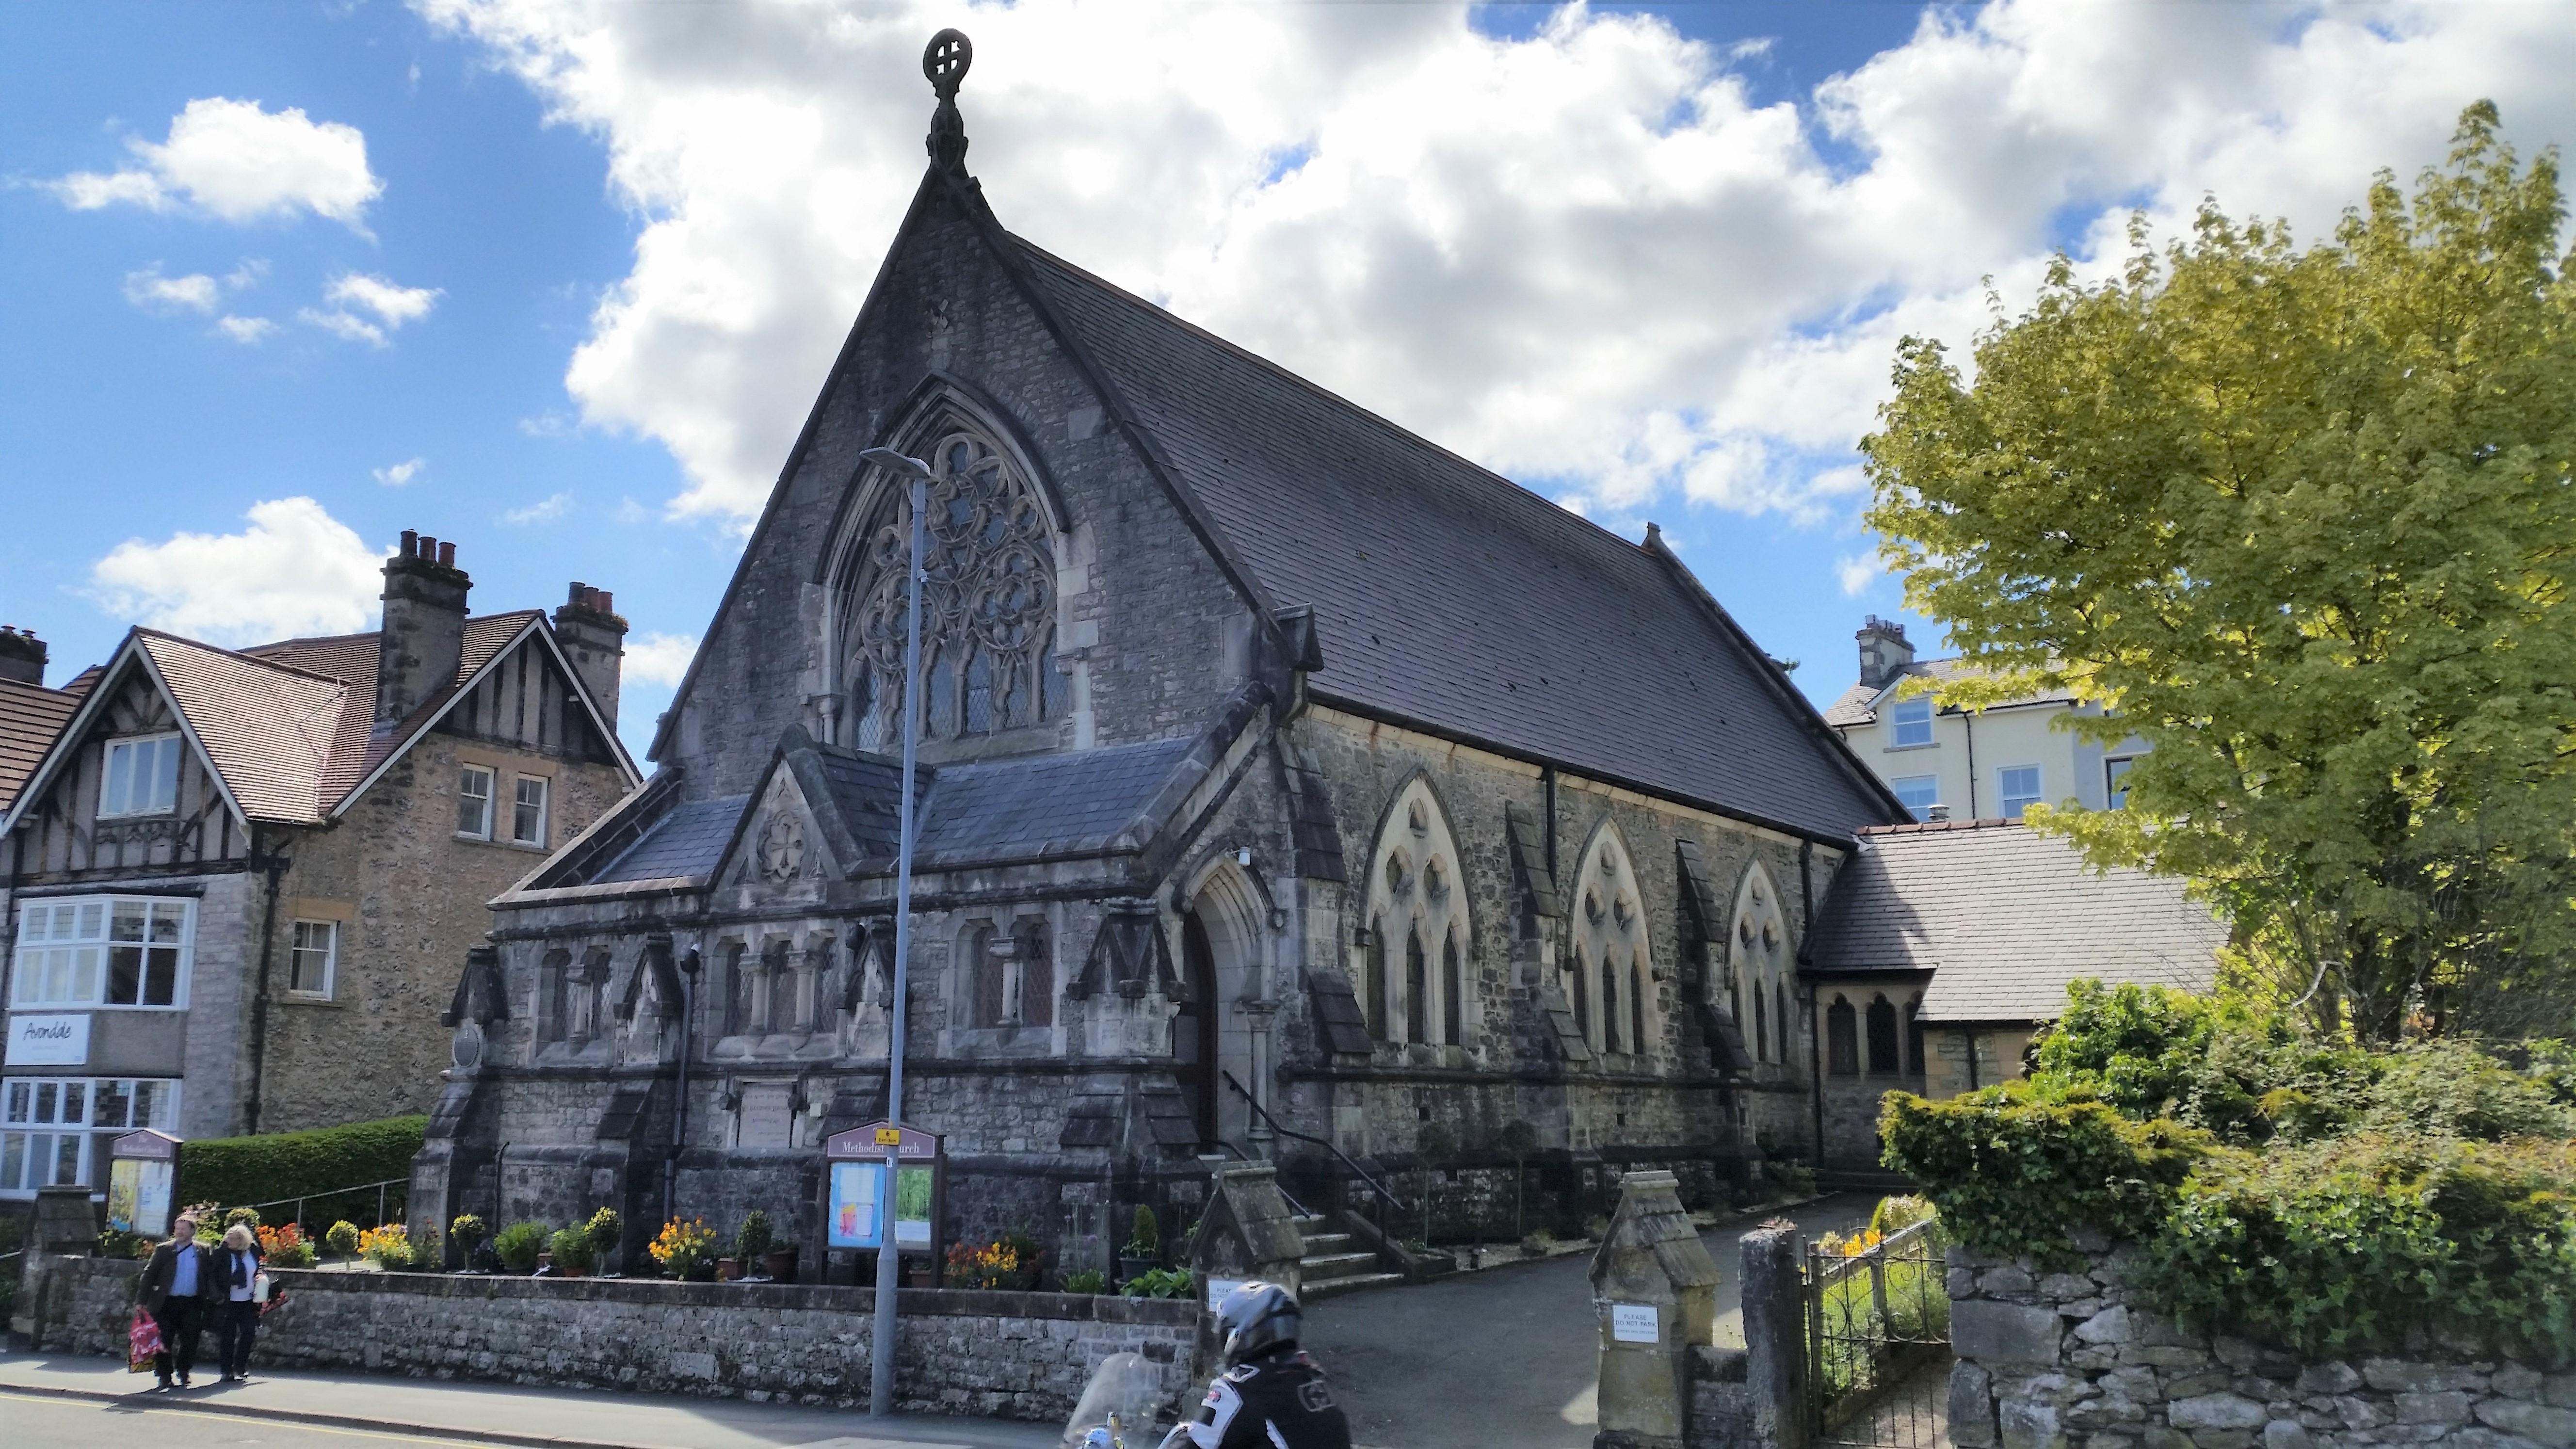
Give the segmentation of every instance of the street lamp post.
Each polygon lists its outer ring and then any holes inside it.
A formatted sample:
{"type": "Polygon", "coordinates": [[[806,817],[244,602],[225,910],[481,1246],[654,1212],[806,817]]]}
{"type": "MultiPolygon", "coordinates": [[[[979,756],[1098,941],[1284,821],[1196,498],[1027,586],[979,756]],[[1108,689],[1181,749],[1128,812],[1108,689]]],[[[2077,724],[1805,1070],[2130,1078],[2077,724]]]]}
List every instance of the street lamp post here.
{"type": "MultiPolygon", "coordinates": [[[[915,822],[916,769],[921,713],[920,658],[927,491],[932,472],[929,464],[886,447],[864,450],[862,459],[908,480],[911,518],[903,710],[901,797],[897,870],[887,1121],[903,1122],[903,1075],[908,999],[908,973],[915,822]]],[[[882,1417],[893,1412],[893,1378],[900,1258],[895,1239],[894,1216],[900,1160],[899,1143],[886,1146],[886,1174],[880,1201],[880,1245],[876,1278],[869,1413],[882,1417]]]]}

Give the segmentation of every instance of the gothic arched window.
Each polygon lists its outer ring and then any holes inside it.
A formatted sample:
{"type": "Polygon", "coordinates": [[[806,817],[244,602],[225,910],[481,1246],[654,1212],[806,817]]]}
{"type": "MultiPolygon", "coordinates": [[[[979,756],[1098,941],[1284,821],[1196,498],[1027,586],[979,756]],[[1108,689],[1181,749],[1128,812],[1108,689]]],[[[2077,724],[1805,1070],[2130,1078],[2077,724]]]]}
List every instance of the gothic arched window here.
{"type": "Polygon", "coordinates": [[[1829,1070],[1834,1075],[1857,1075],[1859,1071],[1855,1010],[1847,1000],[1837,995],[1826,1014],[1829,1070]]]}
{"type": "Polygon", "coordinates": [[[1790,967],[1786,929],[1780,901],[1765,870],[1758,863],[1746,870],[1735,897],[1732,926],[1727,939],[1730,1003],[1739,988],[1752,999],[1753,1012],[1756,1060],[1786,1063],[1791,1057],[1789,1045],[1794,1019],[1788,1003],[1785,983],[1790,967]]]}
{"type": "Polygon", "coordinates": [[[1757,1060],[1766,1062],[1772,1060],[1765,994],[1757,986],[1753,997],[1754,1037],[1757,1060]]]}
{"type": "Polygon", "coordinates": [[[1450,827],[1427,781],[1418,777],[1407,783],[1390,803],[1365,878],[1373,942],[1363,956],[1361,989],[1373,1039],[1439,1045],[1461,1045],[1471,1020],[1462,958],[1469,942],[1464,890],[1459,888],[1460,857],[1450,827]],[[1402,976],[1392,975],[1400,942],[1402,976]],[[1434,942],[1442,955],[1435,971],[1434,942]]]}
{"type": "Polygon", "coordinates": [[[1460,1007],[1464,992],[1457,936],[1454,932],[1444,938],[1442,951],[1441,994],[1443,1009],[1443,1040],[1452,1045],[1461,1045],[1464,1041],[1460,1007]]]}
{"type": "Polygon", "coordinates": [[[1049,937],[1044,923],[1032,921],[1023,924],[1015,930],[1015,964],[1019,972],[1018,1019],[1022,1025],[1043,1027],[1052,1025],[1055,994],[1055,970],[1049,937]]]}
{"type": "MultiPolygon", "coordinates": [[[[927,489],[923,598],[924,737],[936,740],[982,735],[1056,720],[1065,709],[1066,684],[1054,661],[1056,584],[1053,534],[1031,487],[1006,456],[976,429],[951,418],[921,454],[937,470],[927,489]]],[[[908,486],[893,480],[835,567],[833,580],[847,710],[841,741],[871,750],[899,748],[911,528],[908,486]]]]}
{"type": "Polygon", "coordinates": [[[1615,957],[1604,956],[1600,971],[1601,993],[1600,1000],[1602,1023],[1602,1047],[1608,1053],[1622,1050],[1620,1039],[1619,994],[1617,964],[1615,957]]]}
{"type": "Polygon", "coordinates": [[[1578,1032],[1589,1040],[1591,1036],[1590,1014],[1588,1007],[1590,991],[1587,981],[1589,970],[1588,962],[1578,947],[1572,981],[1571,1004],[1578,1032]]]}
{"type": "Polygon", "coordinates": [[[960,939],[958,949],[966,996],[966,1025],[979,1028],[998,1026],[1006,1023],[1006,962],[994,949],[994,931],[988,924],[970,927],[960,939]]]}
{"type": "Polygon", "coordinates": [[[1428,1042],[1430,1024],[1427,997],[1429,989],[1425,953],[1418,933],[1408,928],[1405,944],[1405,1040],[1418,1044],[1428,1042]]]}
{"type": "Polygon", "coordinates": [[[1905,1018],[1907,1038],[1907,1071],[1915,1075],[1922,1075],[1925,1071],[1924,1049],[1925,1045],[1924,1026],[1920,1018],[1921,999],[1919,995],[1909,999],[1905,1009],[1905,1018]]]}
{"type": "Polygon", "coordinates": [[[1363,980],[1357,984],[1367,1030],[1372,1039],[1384,1040],[1386,1036],[1386,1015],[1384,1009],[1383,994],[1386,988],[1385,927],[1383,918],[1372,921],[1367,945],[1363,954],[1363,980]]]}
{"type": "Polygon", "coordinates": [[[1588,1020],[1579,1006],[1577,1015],[1588,1041],[1599,1051],[1645,1052],[1645,1014],[1652,957],[1641,888],[1631,854],[1615,825],[1605,820],[1585,850],[1572,880],[1576,907],[1573,921],[1578,969],[1575,984],[1578,995],[1589,986],[1597,986],[1598,994],[1588,1020]]]}
{"type": "Polygon", "coordinates": [[[1875,1075],[1895,1075],[1901,1070],[1900,1044],[1897,1010],[1882,994],[1874,997],[1867,1011],[1867,1039],[1869,1072],[1875,1075]]]}

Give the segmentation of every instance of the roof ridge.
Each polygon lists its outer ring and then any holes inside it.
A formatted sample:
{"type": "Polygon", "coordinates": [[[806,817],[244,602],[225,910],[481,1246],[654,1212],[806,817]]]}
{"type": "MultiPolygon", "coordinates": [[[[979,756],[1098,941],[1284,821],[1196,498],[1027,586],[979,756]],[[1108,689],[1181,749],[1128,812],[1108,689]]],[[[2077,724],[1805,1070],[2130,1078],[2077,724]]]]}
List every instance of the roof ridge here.
{"type": "Polygon", "coordinates": [[[1856,834],[1863,837],[1926,834],[2010,827],[2027,828],[2027,822],[2021,819],[2004,817],[1978,817],[1964,820],[1923,821],[1898,824],[1866,826],[1857,829],[1856,834]]]}
{"type": "Polygon", "coordinates": [[[209,653],[228,657],[264,668],[345,689],[347,681],[262,657],[239,650],[208,644],[202,641],[160,630],[137,625],[132,627],[137,636],[161,639],[209,653]]]}
{"type": "Polygon", "coordinates": [[[1430,439],[1396,421],[1192,321],[1169,308],[1154,303],[1005,229],[1005,237],[1038,259],[1093,284],[1120,301],[1182,329],[1273,374],[1301,390],[1379,426],[1403,442],[1449,459],[1507,490],[1632,552],[1644,553],[1645,546],[1495,470],[1430,439]]]}

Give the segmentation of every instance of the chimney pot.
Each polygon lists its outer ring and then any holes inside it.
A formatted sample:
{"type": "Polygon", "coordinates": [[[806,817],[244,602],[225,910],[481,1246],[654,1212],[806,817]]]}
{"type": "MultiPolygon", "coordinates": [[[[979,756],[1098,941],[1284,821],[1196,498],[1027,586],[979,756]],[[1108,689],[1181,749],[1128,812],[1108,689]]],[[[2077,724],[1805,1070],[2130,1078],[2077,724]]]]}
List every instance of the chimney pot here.
{"type": "Polygon", "coordinates": [[[384,730],[409,717],[425,700],[455,683],[471,584],[459,574],[420,568],[420,564],[437,564],[453,570],[454,545],[407,529],[403,534],[404,552],[386,564],[374,724],[384,730]]]}
{"type": "Polygon", "coordinates": [[[443,567],[455,567],[455,546],[453,542],[442,542],[439,547],[439,554],[438,561],[443,567]]]}
{"type": "Polygon", "coordinates": [[[1928,822],[1948,822],[1951,818],[1951,810],[1948,805],[1936,803],[1927,807],[1925,817],[1928,822]]]}
{"type": "Polygon", "coordinates": [[[588,591],[588,586],[580,581],[571,581],[569,588],[567,602],[576,605],[581,605],[588,591]]]}
{"type": "Polygon", "coordinates": [[[400,556],[409,557],[417,556],[419,549],[419,536],[416,531],[407,529],[403,531],[400,537],[400,556]]]}
{"type": "Polygon", "coordinates": [[[593,594],[596,601],[595,607],[601,614],[613,614],[613,594],[603,590],[594,590],[593,594]]]}
{"type": "Polygon", "coordinates": [[[47,646],[31,629],[23,631],[13,626],[0,626],[0,679],[38,685],[43,685],[49,654],[47,646]]]}

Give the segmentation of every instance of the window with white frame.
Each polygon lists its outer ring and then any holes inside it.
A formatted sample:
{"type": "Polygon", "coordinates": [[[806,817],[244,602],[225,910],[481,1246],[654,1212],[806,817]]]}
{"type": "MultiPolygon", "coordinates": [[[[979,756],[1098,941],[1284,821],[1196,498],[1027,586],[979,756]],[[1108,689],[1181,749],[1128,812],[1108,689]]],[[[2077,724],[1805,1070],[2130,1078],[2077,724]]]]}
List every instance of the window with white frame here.
{"type": "Polygon", "coordinates": [[[333,995],[340,924],[335,920],[300,920],[293,921],[289,987],[290,994],[309,998],[328,999],[333,995]]]}
{"type": "Polygon", "coordinates": [[[1929,810],[1940,802],[1938,776],[1924,775],[1894,778],[1889,783],[1892,791],[1918,821],[1929,818],[1929,810]]]}
{"type": "Polygon", "coordinates": [[[98,814],[103,818],[170,813],[176,809],[176,786],[183,738],[177,733],[108,741],[98,814]]]}
{"type": "Polygon", "coordinates": [[[2041,770],[2037,765],[2003,767],[1999,772],[2001,812],[2005,819],[2020,819],[2027,807],[2042,799],[2041,770]]]}
{"type": "Polygon", "coordinates": [[[103,1184],[108,1141],[115,1135],[138,1127],[173,1129],[177,1119],[179,1083],[171,1079],[19,1078],[0,1080],[0,1198],[26,1198],[45,1186],[103,1184]]]}
{"type": "Polygon", "coordinates": [[[13,974],[13,1006],[184,1008],[193,933],[193,901],[96,896],[33,901],[22,904],[13,974]]]}
{"type": "Polygon", "coordinates": [[[548,781],[541,777],[520,776],[515,779],[514,810],[511,839],[520,845],[541,846],[546,843],[548,804],[548,781]]]}
{"type": "Polygon", "coordinates": [[[494,821],[494,773],[486,768],[468,765],[460,768],[458,791],[457,834],[469,838],[487,840],[492,837],[494,821]]]}
{"type": "Polygon", "coordinates": [[[1934,743],[1933,722],[1933,701],[1928,695],[1896,701],[1890,708],[1891,744],[1898,748],[1928,746],[1934,743]]]}
{"type": "Polygon", "coordinates": [[[2133,757],[2115,756],[2105,760],[2106,800],[2109,809],[2124,809],[2128,790],[2124,780],[2134,762],[2133,757]]]}

